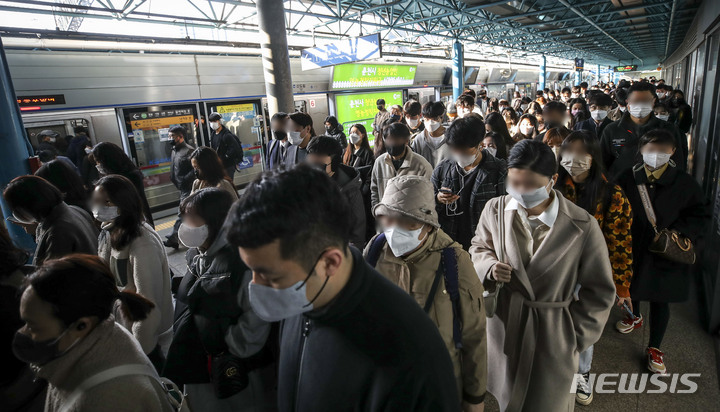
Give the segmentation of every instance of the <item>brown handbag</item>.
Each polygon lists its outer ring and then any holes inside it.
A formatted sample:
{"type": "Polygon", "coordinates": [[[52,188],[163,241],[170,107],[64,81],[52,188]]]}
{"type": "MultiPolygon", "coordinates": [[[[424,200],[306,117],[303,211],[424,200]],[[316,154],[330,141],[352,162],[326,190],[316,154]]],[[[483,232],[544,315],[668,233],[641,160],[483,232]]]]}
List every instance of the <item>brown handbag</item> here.
{"type": "Polygon", "coordinates": [[[637,186],[647,216],[652,226],[655,233],[655,237],[649,247],[649,251],[671,261],[684,264],[694,264],[696,260],[696,256],[693,245],[690,239],[682,235],[678,231],[666,228],[659,230],[656,225],[656,216],[646,187],[643,183],[637,186]]]}

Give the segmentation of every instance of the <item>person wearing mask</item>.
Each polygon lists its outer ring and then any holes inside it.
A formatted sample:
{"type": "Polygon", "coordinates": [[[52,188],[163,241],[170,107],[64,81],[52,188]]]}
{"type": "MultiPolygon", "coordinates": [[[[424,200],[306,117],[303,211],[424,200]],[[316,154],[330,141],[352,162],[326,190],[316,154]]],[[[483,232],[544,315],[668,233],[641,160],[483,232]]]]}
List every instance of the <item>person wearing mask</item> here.
{"type": "Polygon", "coordinates": [[[126,155],[120,147],[112,143],[106,142],[101,142],[94,147],[90,155],[99,174],[98,178],[113,174],[124,176],[132,182],[138,193],[142,202],[143,212],[146,220],[150,226],[154,226],[154,222],[144,188],[144,175],[128,156],[126,155]]]}
{"type": "Polygon", "coordinates": [[[487,91],[483,89],[478,92],[477,97],[476,103],[477,109],[480,113],[477,113],[482,116],[488,112],[489,103],[490,99],[487,96],[487,91]]]}
{"type": "Polygon", "coordinates": [[[374,117],[374,121],[372,125],[373,130],[373,134],[376,138],[383,136],[382,130],[382,126],[385,121],[390,117],[390,113],[386,110],[385,105],[385,100],[381,98],[376,101],[376,106],[378,111],[374,117]]]}
{"type": "Polygon", "coordinates": [[[46,180],[62,192],[63,199],[66,203],[84,210],[90,213],[88,205],[88,192],[83,183],[80,177],[72,168],[62,161],[54,160],[44,164],[33,174],[46,180]]]}
{"type": "MultiPolygon", "coordinates": [[[[171,181],[180,192],[180,203],[191,193],[193,184],[195,179],[195,173],[191,162],[190,157],[195,148],[186,142],[186,131],[184,127],[180,126],[172,126],[169,131],[170,143],[172,147],[171,156],[171,170],[170,177],[171,181]]],[[[179,246],[178,237],[178,231],[182,222],[179,215],[173,226],[173,232],[165,238],[164,246],[177,249],[179,246]]]]}
{"type": "Polygon", "coordinates": [[[546,131],[546,128],[542,111],[539,112],[534,114],[535,117],[537,121],[537,125],[536,134],[540,134],[546,131]]]}
{"type": "Polygon", "coordinates": [[[655,104],[653,108],[653,112],[655,116],[656,117],[661,120],[670,122],[670,119],[671,111],[665,103],[661,103],[659,102],[655,104]]]}
{"type": "MultiPolygon", "coordinates": [[[[539,90],[535,92],[535,101],[542,105],[541,100],[540,102],[541,97],[543,100],[545,97],[544,91],[543,90],[539,90]]],[[[520,93],[516,92],[514,93],[518,93],[518,94],[520,93]]]]}
{"type": "Polygon", "coordinates": [[[664,84],[660,84],[656,86],[657,102],[660,103],[669,103],[671,99],[672,89],[673,88],[664,84]]]}
{"type": "Polygon", "coordinates": [[[316,136],[313,126],[313,121],[311,116],[306,113],[298,112],[289,115],[288,125],[288,139],[290,146],[286,149],[285,160],[284,164],[286,168],[291,168],[295,165],[304,161],[307,155],[307,146],[312,138],[316,136]]]}
{"type": "Polygon", "coordinates": [[[501,113],[506,109],[510,109],[511,107],[509,102],[505,99],[500,99],[498,103],[498,109],[499,113],[501,113]]]}
{"type": "Polygon", "coordinates": [[[388,181],[395,176],[410,175],[418,175],[430,179],[432,174],[433,168],[429,162],[422,156],[416,153],[408,146],[410,138],[410,132],[407,126],[401,123],[393,123],[384,130],[384,142],[387,152],[377,157],[372,171],[370,188],[371,190],[371,205],[374,207],[381,200],[388,181]]]}
{"type": "Polygon", "coordinates": [[[92,197],[93,215],[100,224],[102,230],[99,237],[97,253],[109,267],[118,289],[138,293],[151,302],[153,306],[142,321],[136,322],[120,314],[116,314],[116,320],[126,328],[137,340],[145,353],[158,371],[162,370],[165,356],[161,347],[168,344],[172,334],[173,306],[172,301],[170,271],[165,250],[161,238],[156,232],[143,218],[140,199],[131,182],[126,178],[116,175],[101,177],[97,183],[92,197]]]}
{"type": "Polygon", "coordinates": [[[534,101],[529,103],[527,108],[526,111],[527,114],[531,114],[537,116],[542,114],[542,106],[536,102],[535,103],[534,101]]]}
{"type": "Polygon", "coordinates": [[[589,85],[587,82],[582,82],[579,84],[580,92],[580,96],[578,97],[585,99],[587,96],[589,85]]]}
{"type": "MultiPolygon", "coordinates": [[[[632,276],[633,251],[631,230],[633,213],[629,200],[620,186],[609,183],[602,169],[601,152],[598,140],[590,131],[577,131],[570,134],[564,141],[561,148],[557,183],[555,187],[563,196],[595,217],[603,233],[609,254],[618,302],[618,306],[631,301],[629,289],[632,276]]],[[[593,399],[593,390],[590,377],[590,373],[593,355],[593,345],[580,354],[577,380],[576,401],[582,405],[589,405],[593,399]]]]}
{"type": "Polygon", "coordinates": [[[269,168],[275,168],[279,167],[283,164],[286,150],[289,145],[287,130],[287,125],[289,117],[287,113],[279,112],[273,115],[271,119],[271,131],[273,138],[268,145],[267,163],[269,168]]]}
{"type": "Polygon", "coordinates": [[[506,185],[509,195],[496,198],[488,202],[481,216],[470,252],[478,275],[484,284],[485,290],[496,296],[497,309],[494,316],[487,320],[489,372],[488,389],[497,399],[501,410],[515,411],[524,410],[552,411],[573,410],[575,395],[570,390],[578,365],[578,355],[599,340],[615,299],[615,289],[604,237],[596,219],[552,188],[557,180],[557,162],[548,146],[533,140],[524,140],[515,145],[510,152],[506,185]]]}
{"type": "Polygon", "coordinates": [[[252,274],[242,261],[236,248],[228,243],[223,225],[234,200],[227,192],[217,188],[205,188],[192,194],[181,203],[180,210],[183,222],[180,231],[180,240],[190,249],[186,256],[187,272],[182,278],[176,296],[175,319],[173,325],[174,333],[162,375],[185,388],[191,409],[195,411],[245,411],[262,409],[272,403],[272,399],[265,399],[265,390],[259,369],[266,365],[266,353],[263,349],[270,333],[270,324],[259,318],[250,305],[248,287],[252,274]],[[226,363],[241,362],[248,367],[237,371],[249,382],[246,388],[228,389],[224,380],[214,381],[208,366],[210,361],[210,370],[220,370],[226,363]]]}
{"type": "Polygon", "coordinates": [[[170,412],[174,410],[156,372],[132,336],[115,321],[113,311],[120,312],[133,322],[143,322],[152,310],[153,303],[131,290],[118,290],[114,276],[103,261],[94,255],[73,254],[60,259],[47,261],[27,278],[20,302],[20,313],[25,325],[17,331],[13,343],[13,352],[21,360],[32,365],[39,379],[49,382],[44,411],[53,412],[67,411],[88,412],[110,409],[121,412],[148,411],[170,412]],[[114,370],[120,367],[133,367],[132,372],[114,370]]]}
{"type": "Polygon", "coordinates": [[[499,107],[499,103],[497,98],[491,98],[488,103],[488,108],[486,113],[484,114],[486,115],[493,112],[498,112],[498,114],[500,110],[499,107]]]}
{"type": "Polygon", "coordinates": [[[500,113],[491,113],[486,116],[485,120],[485,124],[486,132],[493,132],[499,134],[502,138],[504,142],[506,147],[509,148],[513,146],[515,142],[512,138],[507,127],[507,124],[504,119],[500,113]]]}
{"type": "Polygon", "coordinates": [[[209,115],[210,126],[212,130],[210,138],[211,142],[211,147],[216,151],[231,182],[233,181],[237,165],[243,161],[244,155],[242,145],[238,137],[223,125],[223,121],[222,116],[218,113],[214,112],[209,115]]]}
{"type": "Polygon", "coordinates": [[[560,101],[564,104],[568,104],[571,98],[571,93],[572,95],[571,89],[568,87],[564,87],[561,91],[561,97],[560,101]]]}
{"type": "Polygon", "coordinates": [[[571,89],[571,99],[575,99],[580,98],[582,97],[581,93],[581,89],[578,84],[578,86],[573,86],[571,89]]]}
{"type": "Polygon", "coordinates": [[[78,125],[74,127],[74,131],[75,135],[69,143],[67,151],[67,156],[79,170],[82,165],[82,161],[85,156],[84,148],[89,145],[91,145],[91,141],[86,127],[78,125]]]}
{"type": "Polygon", "coordinates": [[[373,210],[384,231],[375,237],[364,251],[364,255],[369,264],[392,283],[414,298],[419,306],[423,308],[438,329],[452,360],[454,368],[457,400],[462,403],[462,411],[483,411],[486,392],[487,372],[486,323],[484,310],[481,299],[483,291],[482,284],[474,270],[469,254],[440,228],[436,213],[426,213],[433,210],[434,203],[432,186],[426,179],[416,176],[400,176],[390,180],[381,202],[373,210]]]}
{"type": "Polygon", "coordinates": [[[516,142],[527,139],[533,139],[537,131],[537,120],[535,116],[531,114],[523,114],[518,121],[518,125],[517,132],[513,137],[514,142],[516,142]]]}
{"type": "Polygon", "coordinates": [[[620,120],[627,109],[627,102],[628,94],[627,89],[618,87],[615,91],[615,102],[617,103],[617,107],[613,109],[608,112],[608,118],[613,122],[620,120]]]}
{"type": "Polygon", "coordinates": [[[661,345],[670,317],[669,303],[687,301],[689,294],[691,265],[671,261],[661,255],[650,252],[650,248],[656,235],[656,230],[669,229],[677,232],[681,238],[688,239],[695,246],[705,232],[710,221],[710,214],[702,190],[694,178],[676,166],[671,159],[676,149],[676,136],[667,129],[656,129],[648,132],[639,139],[638,147],[644,162],[624,171],[616,179],[626,193],[632,207],[634,215],[632,226],[633,254],[633,276],[630,286],[632,316],[618,322],[615,327],[622,333],[629,333],[641,327],[644,320],[640,310],[640,302],[649,302],[650,329],[648,346],[646,352],[648,369],[654,373],[667,374],[661,345]],[[641,197],[639,185],[647,191],[649,204],[655,217],[651,220],[641,197]]]}
{"type": "Polygon", "coordinates": [[[433,172],[431,180],[433,185],[436,202],[435,209],[439,217],[439,223],[443,230],[449,237],[462,245],[463,249],[468,250],[482,211],[490,199],[505,193],[504,183],[506,172],[505,161],[492,156],[489,151],[484,150],[480,147],[485,136],[484,124],[475,114],[454,122],[447,131],[448,140],[447,144],[451,152],[451,158],[441,162],[433,172]]]}
{"type": "Polygon", "coordinates": [[[234,198],[238,198],[237,190],[227,175],[219,158],[214,150],[208,147],[202,146],[194,150],[190,156],[191,166],[192,166],[195,179],[192,184],[191,193],[204,188],[211,187],[216,187],[226,191],[234,198]]]}
{"type": "Polygon", "coordinates": [[[535,141],[543,142],[546,134],[548,130],[559,127],[565,127],[568,111],[564,103],[557,102],[550,102],[543,107],[542,115],[544,127],[544,131],[535,136],[535,141]]]}
{"type": "Polygon", "coordinates": [[[14,245],[5,226],[0,224],[0,366],[0,400],[5,411],[42,412],[44,408],[45,393],[46,383],[36,378],[29,365],[16,357],[12,349],[13,341],[17,330],[24,326],[19,311],[21,291],[27,270],[24,266],[28,259],[28,253],[14,245]]]}
{"type": "Polygon", "coordinates": [[[88,212],[76,206],[66,204],[63,200],[62,192],[48,181],[38,176],[27,175],[15,178],[8,184],[3,193],[3,197],[12,213],[11,221],[24,227],[36,227],[34,231],[36,247],[33,262],[34,266],[42,265],[46,260],[59,258],[72,253],[82,253],[93,254],[97,253],[98,237],[98,231],[92,219],[88,212]]]}
{"type": "Polygon", "coordinates": [[[511,108],[509,109],[504,109],[501,114],[506,124],[506,126],[511,136],[517,132],[518,116],[516,110],[511,108]]]}
{"type": "Polygon", "coordinates": [[[402,106],[396,104],[396,105],[391,106],[390,111],[390,118],[395,122],[400,122],[404,123],[404,119],[403,116],[404,112],[402,106]]]}
{"type": "Polygon", "coordinates": [[[608,117],[608,114],[612,106],[612,99],[607,95],[603,93],[593,93],[589,99],[590,118],[586,120],[576,123],[574,129],[575,131],[584,130],[593,133],[599,141],[605,128],[612,122],[608,117]]]}
{"type": "Polygon", "coordinates": [[[413,137],[424,130],[424,123],[422,117],[422,105],[415,100],[410,100],[405,103],[404,108],[404,122],[409,128],[413,137]]]}
{"type": "Polygon", "coordinates": [[[366,215],[362,192],[362,180],[359,172],[355,168],[341,164],[342,150],[339,145],[326,136],[316,136],[308,146],[308,156],[305,161],[310,165],[326,173],[340,189],[341,194],[345,197],[350,207],[349,219],[351,223],[350,244],[360,249],[365,246],[366,230],[366,215]]]}
{"type": "Polygon", "coordinates": [[[532,101],[531,99],[527,97],[523,97],[520,102],[518,107],[516,109],[517,117],[521,117],[527,110],[529,106],[532,101]]]}
{"type": "Polygon", "coordinates": [[[447,124],[451,123],[458,118],[457,108],[454,103],[453,105],[452,103],[447,106],[446,115],[447,113],[447,124]]]}
{"type": "Polygon", "coordinates": [[[575,126],[577,124],[583,121],[591,118],[586,101],[582,98],[579,98],[571,100],[569,109],[568,110],[568,122],[565,126],[572,130],[575,126]]]}
{"type": "Polygon", "coordinates": [[[650,131],[657,129],[669,130],[676,138],[675,150],[673,154],[673,160],[679,170],[686,170],[687,162],[687,136],[680,132],[676,126],[668,122],[661,120],[654,116],[653,109],[655,102],[654,86],[647,82],[636,82],[629,88],[627,102],[628,108],[622,119],[607,126],[604,130],[601,139],[601,145],[603,152],[603,160],[611,178],[615,178],[625,170],[634,167],[640,137],[650,131]]]}
{"type": "Polygon", "coordinates": [[[80,171],[81,177],[86,188],[91,189],[95,181],[99,179],[100,176],[95,163],[92,157],[92,153],[93,147],[90,141],[84,149],[84,155],[81,162],[81,165],[78,167],[80,171]]]}
{"type": "Polygon", "coordinates": [[[355,124],[350,129],[350,136],[349,136],[351,143],[345,150],[343,156],[343,164],[357,169],[368,166],[372,166],[375,160],[372,150],[370,147],[366,130],[362,124],[355,124]]]}
{"type": "Polygon", "coordinates": [[[544,136],[542,143],[550,147],[555,156],[559,160],[560,149],[562,144],[564,140],[570,133],[568,129],[564,127],[559,127],[548,130],[548,131],[544,136]]]}
{"type": "Polygon", "coordinates": [[[56,156],[60,154],[57,144],[58,144],[59,135],[56,131],[48,129],[49,130],[44,130],[37,134],[38,145],[36,149],[36,153],[43,151],[47,151],[54,154],[56,156]]]}
{"type": "Polygon", "coordinates": [[[491,155],[499,159],[506,160],[508,155],[508,151],[504,141],[502,137],[498,133],[492,132],[487,132],[481,144],[481,148],[487,151],[491,155]]]}
{"type": "Polygon", "coordinates": [[[424,125],[424,131],[415,136],[410,144],[410,148],[416,153],[425,158],[431,166],[435,167],[441,162],[449,157],[449,151],[445,144],[445,128],[442,123],[443,117],[445,113],[445,105],[441,102],[428,102],[423,105],[422,113],[424,125]]]}
{"type": "Polygon", "coordinates": [[[343,150],[348,146],[347,138],[343,130],[343,126],[340,124],[335,116],[327,116],[325,120],[325,135],[333,138],[337,140],[343,150]]]}
{"type": "Polygon", "coordinates": [[[472,113],[476,105],[475,100],[472,96],[466,94],[462,94],[457,100],[455,106],[458,114],[457,118],[462,118],[472,113]]]}
{"type": "Polygon", "coordinates": [[[692,109],[687,103],[683,92],[677,89],[672,92],[673,96],[669,103],[674,115],[675,124],[682,134],[690,133],[689,132],[692,125],[692,109]]]}
{"type": "MultiPolygon", "coordinates": [[[[249,286],[250,303],[256,314],[267,322],[283,321],[280,336],[279,376],[277,390],[279,411],[400,410],[455,412],[460,410],[450,355],[435,325],[412,298],[384,278],[365,262],[360,251],[349,246],[350,223],[348,216],[350,207],[338,187],[327,174],[301,164],[292,170],[269,170],[248,186],[244,196],[232,208],[226,221],[229,242],[239,248],[240,256],[253,273],[253,279],[249,286]]],[[[409,133],[407,126],[399,123],[389,128],[403,127],[409,133]]]]}

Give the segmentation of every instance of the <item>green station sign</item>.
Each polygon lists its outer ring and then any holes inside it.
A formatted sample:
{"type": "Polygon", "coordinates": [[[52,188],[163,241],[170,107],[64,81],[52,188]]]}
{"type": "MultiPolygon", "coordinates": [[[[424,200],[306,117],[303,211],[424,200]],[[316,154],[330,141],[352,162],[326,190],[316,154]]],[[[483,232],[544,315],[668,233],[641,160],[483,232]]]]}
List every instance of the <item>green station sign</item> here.
{"type": "Polygon", "coordinates": [[[337,117],[343,126],[346,134],[349,135],[350,128],[355,124],[362,124],[366,128],[371,146],[374,145],[375,138],[372,134],[372,124],[377,113],[376,101],[381,98],[385,100],[387,110],[393,105],[403,105],[403,94],[400,89],[395,91],[389,91],[359,94],[335,95],[336,103],[337,117]]]}
{"type": "Polygon", "coordinates": [[[637,65],[627,65],[625,66],[615,66],[614,68],[614,72],[628,72],[637,71],[637,65]]]}
{"type": "Polygon", "coordinates": [[[414,82],[417,67],[413,65],[368,64],[343,64],[334,67],[333,72],[332,89],[380,88],[387,87],[412,86],[414,82]]]}

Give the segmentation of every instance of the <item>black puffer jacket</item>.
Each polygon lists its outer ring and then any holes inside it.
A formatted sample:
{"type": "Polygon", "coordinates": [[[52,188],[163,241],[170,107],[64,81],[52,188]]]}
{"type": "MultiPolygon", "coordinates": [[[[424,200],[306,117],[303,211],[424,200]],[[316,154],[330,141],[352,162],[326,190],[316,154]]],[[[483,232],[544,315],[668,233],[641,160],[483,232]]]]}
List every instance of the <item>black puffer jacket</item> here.
{"type": "Polygon", "coordinates": [[[332,137],[338,141],[344,151],[348,144],[347,138],[343,130],[342,125],[338,124],[336,127],[326,132],[326,136],[332,137]]]}
{"type": "Polygon", "coordinates": [[[228,351],[239,358],[247,358],[257,353],[263,348],[270,332],[270,324],[257,317],[250,306],[248,294],[248,285],[251,279],[251,273],[240,258],[237,249],[225,241],[225,232],[221,232],[206,253],[201,253],[197,248],[190,249],[186,255],[188,271],[182,280],[176,297],[175,318],[173,328],[174,334],[162,375],[178,384],[201,383],[210,382],[207,355],[228,351]]]}
{"type": "Polygon", "coordinates": [[[171,157],[172,164],[171,167],[171,180],[181,193],[181,199],[183,199],[191,193],[193,183],[195,179],[194,170],[191,163],[190,156],[195,148],[184,142],[173,146],[171,157]]]}
{"type": "Polygon", "coordinates": [[[351,217],[351,231],[350,242],[358,248],[364,248],[366,231],[366,214],[362,191],[362,182],[360,174],[355,168],[340,164],[333,178],[339,186],[341,192],[347,200],[350,207],[351,217]]]}
{"type": "Polygon", "coordinates": [[[329,304],[319,309],[287,319],[282,323],[278,391],[278,408],[281,412],[330,411],[460,411],[458,392],[449,353],[436,327],[413,298],[386,279],[367,264],[358,250],[351,248],[353,263],[352,273],[347,284],[329,304]]]}

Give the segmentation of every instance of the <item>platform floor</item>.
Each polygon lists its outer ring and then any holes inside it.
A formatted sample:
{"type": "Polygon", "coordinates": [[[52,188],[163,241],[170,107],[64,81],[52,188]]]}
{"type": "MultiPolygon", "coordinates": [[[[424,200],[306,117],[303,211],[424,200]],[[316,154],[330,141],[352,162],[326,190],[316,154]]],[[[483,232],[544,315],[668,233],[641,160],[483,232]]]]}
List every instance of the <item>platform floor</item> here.
{"type": "MultiPolygon", "coordinates": [[[[700,373],[701,377],[692,379],[698,386],[697,392],[692,394],[618,394],[595,394],[592,404],[588,406],[576,406],[576,411],[606,411],[610,412],[625,411],[652,412],[663,411],[690,411],[695,412],[720,411],[720,386],[718,379],[720,344],[704,331],[698,321],[697,307],[694,301],[681,304],[671,304],[671,318],[662,347],[669,373],[700,373]]],[[[620,334],[614,329],[614,325],[622,316],[621,310],[613,310],[602,337],[595,347],[592,372],[597,374],[604,373],[647,373],[644,351],[649,338],[649,329],[646,323],[642,328],[627,335],[620,334]]],[[[182,274],[186,272],[185,249],[167,249],[170,266],[176,274],[182,274]]],[[[171,233],[175,215],[156,219],[158,232],[163,237],[171,233]]],[[[490,395],[485,410],[489,412],[499,411],[497,403],[490,395]]],[[[645,313],[648,307],[643,306],[645,313]]]]}

